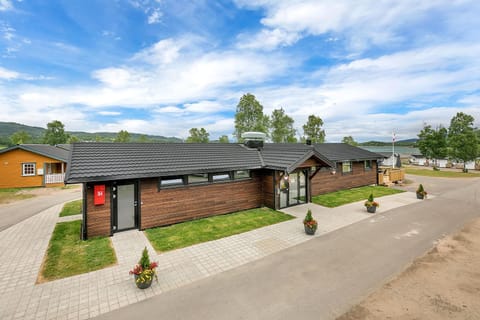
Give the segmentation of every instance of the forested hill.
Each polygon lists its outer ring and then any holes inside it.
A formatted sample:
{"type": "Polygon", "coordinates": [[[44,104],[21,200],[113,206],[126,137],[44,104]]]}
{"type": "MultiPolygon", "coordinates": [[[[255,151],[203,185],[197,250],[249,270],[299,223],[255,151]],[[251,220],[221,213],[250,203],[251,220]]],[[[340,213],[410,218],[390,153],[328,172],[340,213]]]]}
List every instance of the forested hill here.
{"type": "MultiPolygon", "coordinates": [[[[25,131],[31,138],[27,143],[41,143],[46,129],[40,127],[36,127],[10,122],[0,122],[0,145],[7,145],[11,144],[10,136],[16,132],[25,131]]],[[[113,142],[118,133],[106,132],[95,132],[95,133],[71,131],[66,131],[69,135],[77,137],[81,141],[90,141],[113,142]]],[[[181,139],[174,137],[168,137],[153,135],[146,135],[135,133],[130,133],[131,142],[137,141],[150,142],[165,142],[169,143],[176,142],[182,142],[181,139]]]]}
{"type": "MultiPolygon", "coordinates": [[[[359,143],[360,146],[387,146],[392,145],[392,142],[371,141],[370,141],[367,142],[359,143]]],[[[413,138],[415,139],[400,140],[395,142],[395,145],[400,146],[405,146],[407,147],[414,146],[418,139],[417,139],[413,138]]]]}

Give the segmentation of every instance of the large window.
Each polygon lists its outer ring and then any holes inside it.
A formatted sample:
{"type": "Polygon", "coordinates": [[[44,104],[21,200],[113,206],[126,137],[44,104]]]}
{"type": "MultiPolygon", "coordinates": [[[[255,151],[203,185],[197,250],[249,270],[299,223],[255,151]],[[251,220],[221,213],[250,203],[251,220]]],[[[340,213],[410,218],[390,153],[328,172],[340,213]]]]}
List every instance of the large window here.
{"type": "Polygon", "coordinates": [[[250,170],[238,170],[234,171],[230,171],[210,173],[199,173],[186,175],[182,175],[163,177],[159,177],[158,190],[164,188],[176,188],[184,186],[206,184],[210,183],[223,182],[235,180],[250,179],[251,175],[250,170]]]}
{"type": "Polygon", "coordinates": [[[22,166],[22,176],[35,176],[36,166],[36,164],[34,163],[23,163],[22,166]]]}
{"type": "Polygon", "coordinates": [[[187,183],[189,184],[208,183],[208,174],[204,173],[200,174],[196,174],[188,175],[188,178],[187,183]]]}
{"type": "Polygon", "coordinates": [[[372,168],[372,161],[370,160],[365,160],[364,163],[364,167],[365,171],[371,170],[372,168]]]}
{"type": "Polygon", "coordinates": [[[352,171],[352,162],[350,161],[345,161],[347,162],[342,162],[342,174],[351,173],[352,171]]]}
{"type": "Polygon", "coordinates": [[[184,177],[185,176],[171,176],[169,177],[162,177],[160,180],[160,188],[167,187],[180,186],[185,184],[184,177]]]}
{"type": "Polygon", "coordinates": [[[232,179],[229,172],[224,172],[222,173],[215,173],[211,174],[211,181],[214,182],[228,180],[232,179]]]}
{"type": "Polygon", "coordinates": [[[234,172],[234,179],[243,179],[250,178],[250,171],[248,170],[238,170],[234,172]]]}

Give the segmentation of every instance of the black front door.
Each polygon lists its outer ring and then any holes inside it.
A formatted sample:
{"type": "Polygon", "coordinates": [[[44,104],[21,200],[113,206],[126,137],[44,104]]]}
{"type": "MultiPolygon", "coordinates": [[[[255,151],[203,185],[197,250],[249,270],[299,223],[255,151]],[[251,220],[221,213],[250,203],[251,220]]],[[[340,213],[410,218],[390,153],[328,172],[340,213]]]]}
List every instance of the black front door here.
{"type": "Polygon", "coordinates": [[[288,207],[294,205],[305,203],[307,198],[307,178],[308,174],[307,170],[299,170],[289,174],[288,176],[283,176],[280,182],[280,208],[288,207]]]}
{"type": "Polygon", "coordinates": [[[113,223],[113,232],[137,228],[137,207],[138,203],[137,196],[137,183],[129,183],[127,184],[117,184],[112,187],[112,193],[114,206],[113,223]]]}

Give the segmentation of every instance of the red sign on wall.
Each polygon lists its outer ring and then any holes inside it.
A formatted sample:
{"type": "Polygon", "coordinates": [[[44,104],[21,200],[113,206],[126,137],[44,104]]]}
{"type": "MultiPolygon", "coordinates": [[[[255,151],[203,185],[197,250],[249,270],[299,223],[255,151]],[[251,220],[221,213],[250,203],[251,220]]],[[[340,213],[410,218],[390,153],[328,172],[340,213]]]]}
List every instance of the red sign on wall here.
{"type": "Polygon", "coordinates": [[[105,185],[94,185],[94,205],[104,205],[105,203],[105,185]]]}

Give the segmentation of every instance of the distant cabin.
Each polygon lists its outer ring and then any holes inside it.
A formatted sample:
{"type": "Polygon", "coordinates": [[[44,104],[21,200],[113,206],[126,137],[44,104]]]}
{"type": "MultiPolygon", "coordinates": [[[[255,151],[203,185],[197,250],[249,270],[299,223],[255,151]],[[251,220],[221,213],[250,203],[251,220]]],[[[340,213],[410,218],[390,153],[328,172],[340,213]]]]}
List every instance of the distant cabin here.
{"type": "Polygon", "coordinates": [[[0,188],[47,187],[64,185],[65,174],[69,155],[70,145],[65,144],[53,146],[42,144],[23,144],[0,150],[0,188]]]}

